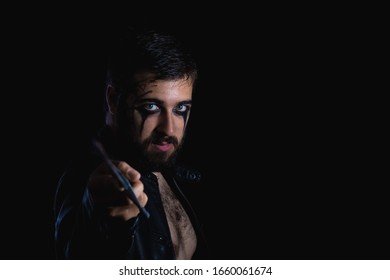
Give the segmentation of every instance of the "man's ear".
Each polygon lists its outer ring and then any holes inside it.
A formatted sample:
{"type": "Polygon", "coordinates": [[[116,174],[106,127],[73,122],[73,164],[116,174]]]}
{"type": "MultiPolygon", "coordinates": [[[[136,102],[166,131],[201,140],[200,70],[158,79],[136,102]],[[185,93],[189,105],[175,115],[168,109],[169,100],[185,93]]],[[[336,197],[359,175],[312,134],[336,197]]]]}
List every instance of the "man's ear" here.
{"type": "Polygon", "coordinates": [[[117,103],[118,97],[114,87],[112,85],[108,85],[106,89],[106,100],[109,112],[113,115],[116,114],[117,110],[117,103]]]}

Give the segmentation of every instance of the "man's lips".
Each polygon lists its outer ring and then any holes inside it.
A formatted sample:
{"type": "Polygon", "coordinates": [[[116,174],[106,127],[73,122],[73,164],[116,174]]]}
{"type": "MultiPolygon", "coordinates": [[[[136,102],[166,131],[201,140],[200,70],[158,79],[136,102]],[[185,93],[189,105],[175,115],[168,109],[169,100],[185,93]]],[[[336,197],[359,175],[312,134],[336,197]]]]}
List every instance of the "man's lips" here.
{"type": "Polygon", "coordinates": [[[157,149],[161,151],[165,152],[169,150],[173,147],[173,144],[168,142],[161,142],[157,143],[153,143],[153,146],[157,149]]]}

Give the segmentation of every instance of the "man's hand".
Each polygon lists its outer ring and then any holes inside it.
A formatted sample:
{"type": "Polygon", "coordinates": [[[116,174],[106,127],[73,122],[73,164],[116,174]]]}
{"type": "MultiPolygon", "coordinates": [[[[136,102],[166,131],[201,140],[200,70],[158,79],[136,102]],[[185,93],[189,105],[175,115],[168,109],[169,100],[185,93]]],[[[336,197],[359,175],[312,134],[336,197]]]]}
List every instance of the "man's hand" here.
{"type": "MultiPolygon", "coordinates": [[[[116,218],[126,221],[137,216],[141,212],[134,202],[129,197],[125,191],[124,187],[119,182],[117,178],[113,174],[107,163],[103,163],[96,169],[94,171],[89,178],[88,189],[95,209],[103,210],[109,217],[116,218]]],[[[141,174],[125,162],[121,161],[112,161],[113,163],[123,174],[130,182],[133,187],[133,191],[143,208],[146,204],[148,199],[146,194],[143,192],[144,186],[140,180],[141,174]]]]}

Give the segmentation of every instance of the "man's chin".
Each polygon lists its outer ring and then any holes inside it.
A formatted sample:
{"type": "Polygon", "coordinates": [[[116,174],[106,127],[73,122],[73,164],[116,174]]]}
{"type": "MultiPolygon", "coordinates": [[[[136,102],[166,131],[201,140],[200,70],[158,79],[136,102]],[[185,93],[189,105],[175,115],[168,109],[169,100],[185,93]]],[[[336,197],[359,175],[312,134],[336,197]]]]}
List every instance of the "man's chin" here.
{"type": "Polygon", "coordinates": [[[176,163],[176,159],[178,154],[180,150],[180,145],[166,151],[157,150],[151,145],[144,145],[143,154],[141,158],[144,167],[149,170],[158,172],[171,167],[176,163]]]}
{"type": "Polygon", "coordinates": [[[174,155],[165,153],[152,153],[154,154],[149,154],[147,158],[147,162],[145,163],[146,167],[152,171],[161,171],[168,168],[172,167],[174,165],[176,157],[174,155]]]}
{"type": "Polygon", "coordinates": [[[171,168],[173,166],[173,162],[171,161],[166,161],[162,162],[152,161],[154,162],[148,161],[150,162],[146,163],[146,167],[149,171],[154,172],[160,172],[167,169],[171,168]]]}

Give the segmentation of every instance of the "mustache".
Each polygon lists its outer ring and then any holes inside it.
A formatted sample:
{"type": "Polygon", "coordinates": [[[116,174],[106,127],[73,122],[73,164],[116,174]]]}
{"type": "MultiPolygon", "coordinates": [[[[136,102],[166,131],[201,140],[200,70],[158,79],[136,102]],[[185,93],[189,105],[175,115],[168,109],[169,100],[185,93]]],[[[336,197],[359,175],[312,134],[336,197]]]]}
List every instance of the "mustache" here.
{"type": "Polygon", "coordinates": [[[171,144],[175,145],[173,146],[178,146],[179,142],[177,138],[173,136],[169,136],[165,135],[153,134],[155,135],[152,135],[149,141],[150,143],[154,143],[154,144],[158,143],[162,143],[165,142],[171,144]]]}

